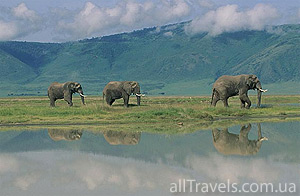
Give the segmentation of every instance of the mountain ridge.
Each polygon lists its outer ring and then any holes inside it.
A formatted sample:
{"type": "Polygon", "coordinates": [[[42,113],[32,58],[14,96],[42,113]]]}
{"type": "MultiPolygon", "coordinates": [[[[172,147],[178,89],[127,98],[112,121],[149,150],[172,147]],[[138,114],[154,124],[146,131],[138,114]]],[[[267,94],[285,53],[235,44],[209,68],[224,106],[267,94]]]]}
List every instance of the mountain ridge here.
{"type": "MultiPolygon", "coordinates": [[[[285,25],[273,27],[273,34],[269,31],[242,31],[227,33],[214,37],[209,36],[205,33],[189,36],[184,32],[185,23],[163,26],[158,29],[154,27],[136,31],[129,33],[125,33],[71,42],[59,43],[17,42],[16,41],[0,42],[1,76],[0,80],[1,96],[22,94],[39,95],[44,95],[49,84],[54,81],[62,82],[72,80],[80,82],[88,94],[99,94],[106,83],[113,80],[135,80],[140,81],[143,92],[154,95],[166,92],[170,95],[192,94],[201,95],[211,93],[209,88],[215,79],[222,75],[232,75],[249,73],[258,75],[263,84],[270,85],[293,82],[300,83],[300,25],[285,25]],[[186,89],[190,89],[188,85],[195,86],[194,91],[192,87],[189,93],[173,87],[178,82],[178,86],[187,85],[186,89]],[[196,81],[207,87],[196,87],[196,81]],[[172,85],[172,92],[168,89],[172,85]]],[[[296,91],[291,93],[298,94],[296,91]]]]}

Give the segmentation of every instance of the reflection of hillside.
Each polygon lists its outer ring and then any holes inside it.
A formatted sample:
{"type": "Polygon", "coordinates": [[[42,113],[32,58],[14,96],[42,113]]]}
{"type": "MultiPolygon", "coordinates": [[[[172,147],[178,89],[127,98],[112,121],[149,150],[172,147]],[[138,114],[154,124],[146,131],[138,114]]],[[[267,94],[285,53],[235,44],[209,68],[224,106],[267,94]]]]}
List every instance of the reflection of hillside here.
{"type": "Polygon", "coordinates": [[[132,132],[114,131],[104,131],[103,134],[105,139],[109,144],[114,145],[134,145],[138,144],[141,136],[141,132],[132,132]]]}
{"type": "Polygon", "coordinates": [[[82,135],[82,131],[78,130],[74,130],[60,129],[48,129],[48,134],[49,136],[52,140],[57,141],[63,140],[68,141],[78,140],[80,139],[82,135]]]}

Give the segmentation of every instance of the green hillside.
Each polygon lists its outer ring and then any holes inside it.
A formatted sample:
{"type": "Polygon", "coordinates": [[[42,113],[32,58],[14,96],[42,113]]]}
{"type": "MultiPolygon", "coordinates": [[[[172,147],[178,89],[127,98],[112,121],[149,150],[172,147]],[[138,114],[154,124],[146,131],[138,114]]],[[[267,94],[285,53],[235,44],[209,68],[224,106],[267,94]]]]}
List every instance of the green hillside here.
{"type": "Polygon", "coordinates": [[[265,88],[269,88],[269,94],[299,94],[300,90],[300,25],[287,25],[274,27],[274,33],[263,31],[243,31],[231,33],[224,33],[216,37],[211,37],[204,33],[193,36],[186,35],[184,31],[184,23],[161,27],[158,32],[155,27],[132,32],[66,43],[41,43],[19,42],[0,42],[0,96],[15,95],[46,95],[47,88],[52,81],[62,82],[72,80],[80,82],[83,86],[86,94],[99,94],[106,83],[113,80],[138,80],[141,84],[142,90],[150,95],[164,94],[169,95],[206,95],[210,94],[212,84],[217,77],[226,74],[236,74],[249,73],[258,75],[265,88]]]}

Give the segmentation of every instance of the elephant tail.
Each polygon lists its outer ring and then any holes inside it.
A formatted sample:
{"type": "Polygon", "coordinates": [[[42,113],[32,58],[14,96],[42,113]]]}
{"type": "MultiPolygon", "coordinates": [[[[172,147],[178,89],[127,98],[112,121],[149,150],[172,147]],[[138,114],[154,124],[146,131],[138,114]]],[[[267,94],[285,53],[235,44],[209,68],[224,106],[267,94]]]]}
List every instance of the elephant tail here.
{"type": "Polygon", "coordinates": [[[103,91],[103,105],[104,103],[105,93],[103,91]]]}

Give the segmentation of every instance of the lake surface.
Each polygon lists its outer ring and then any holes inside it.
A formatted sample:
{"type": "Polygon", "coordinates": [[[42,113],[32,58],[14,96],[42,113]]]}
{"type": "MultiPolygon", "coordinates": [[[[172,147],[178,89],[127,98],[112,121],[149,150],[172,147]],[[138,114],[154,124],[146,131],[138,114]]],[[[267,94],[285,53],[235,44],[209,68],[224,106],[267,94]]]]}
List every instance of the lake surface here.
{"type": "Polygon", "coordinates": [[[0,182],[1,194],[6,196],[13,195],[94,195],[143,195],[233,195],[295,195],[299,195],[300,183],[300,122],[286,122],[284,123],[270,123],[254,124],[242,126],[238,125],[224,129],[202,130],[189,134],[175,135],[153,134],[137,132],[100,132],[92,132],[88,130],[54,129],[44,129],[37,131],[0,131],[0,182]],[[253,193],[262,183],[272,183],[273,191],[266,193],[266,188],[262,188],[253,193]]]}

